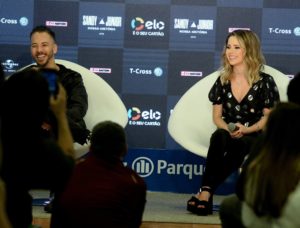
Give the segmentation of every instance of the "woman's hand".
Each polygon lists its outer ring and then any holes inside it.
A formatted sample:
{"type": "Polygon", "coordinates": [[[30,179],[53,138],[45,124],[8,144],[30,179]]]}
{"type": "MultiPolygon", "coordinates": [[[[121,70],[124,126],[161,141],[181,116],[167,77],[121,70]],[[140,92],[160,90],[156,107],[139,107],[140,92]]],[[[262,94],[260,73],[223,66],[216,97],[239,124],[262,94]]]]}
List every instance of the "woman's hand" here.
{"type": "Polygon", "coordinates": [[[244,136],[246,133],[247,135],[247,127],[246,127],[243,125],[239,123],[234,124],[239,128],[235,131],[231,132],[229,132],[232,138],[240,138],[244,136]]]}

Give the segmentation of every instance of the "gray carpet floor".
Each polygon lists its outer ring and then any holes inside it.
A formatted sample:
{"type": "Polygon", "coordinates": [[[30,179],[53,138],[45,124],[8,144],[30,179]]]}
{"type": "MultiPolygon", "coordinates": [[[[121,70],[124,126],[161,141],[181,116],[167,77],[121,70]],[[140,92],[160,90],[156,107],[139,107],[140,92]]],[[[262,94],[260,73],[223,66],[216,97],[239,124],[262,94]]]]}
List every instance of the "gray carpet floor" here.
{"type": "MultiPolygon", "coordinates": [[[[205,216],[198,216],[187,211],[186,208],[186,204],[187,200],[191,197],[191,194],[184,194],[165,192],[147,192],[147,201],[145,209],[143,216],[143,221],[148,222],[158,222],[181,223],[206,224],[220,224],[219,216],[218,211],[214,211],[213,215],[205,216]]],[[[50,214],[44,212],[42,206],[33,206],[33,216],[40,218],[49,218],[50,214]]],[[[34,199],[45,198],[49,197],[49,192],[45,191],[32,191],[32,195],[34,199]]],[[[218,210],[218,205],[219,205],[224,196],[214,195],[214,208],[218,210]]]]}

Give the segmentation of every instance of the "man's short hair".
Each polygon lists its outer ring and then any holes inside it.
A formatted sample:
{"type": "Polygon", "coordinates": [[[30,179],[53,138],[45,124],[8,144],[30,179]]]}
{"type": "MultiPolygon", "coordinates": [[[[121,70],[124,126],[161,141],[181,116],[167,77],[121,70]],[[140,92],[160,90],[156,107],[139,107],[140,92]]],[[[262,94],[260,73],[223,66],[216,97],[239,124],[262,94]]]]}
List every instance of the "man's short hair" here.
{"type": "Polygon", "coordinates": [[[30,39],[34,33],[38,32],[40,33],[45,32],[49,34],[53,39],[56,43],[56,37],[55,32],[48,27],[44,25],[39,25],[34,28],[32,30],[30,34],[30,39]]]}
{"type": "Polygon", "coordinates": [[[299,71],[289,83],[287,90],[287,94],[288,98],[289,101],[292,102],[296,103],[300,105],[300,73],[299,71]]]}
{"type": "Polygon", "coordinates": [[[126,153],[127,148],[126,137],[124,129],[121,125],[111,121],[104,121],[99,123],[93,128],[91,138],[91,152],[100,157],[110,159],[119,159],[123,157],[126,153]]]}

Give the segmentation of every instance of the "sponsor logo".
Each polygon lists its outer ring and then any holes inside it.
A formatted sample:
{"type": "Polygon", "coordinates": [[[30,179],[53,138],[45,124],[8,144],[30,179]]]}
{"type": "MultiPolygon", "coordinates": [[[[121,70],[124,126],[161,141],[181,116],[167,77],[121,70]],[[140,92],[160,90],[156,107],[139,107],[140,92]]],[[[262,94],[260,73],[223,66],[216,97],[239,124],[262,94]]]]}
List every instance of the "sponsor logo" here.
{"type": "Polygon", "coordinates": [[[134,18],[136,19],[132,19],[131,24],[131,28],[135,30],[135,31],[139,31],[143,30],[145,26],[144,25],[144,20],[142,18],[138,17],[134,18]]]}
{"type": "Polygon", "coordinates": [[[13,60],[9,59],[8,59],[4,62],[2,62],[2,66],[4,67],[4,72],[10,73],[14,73],[19,66],[19,63],[15,63],[13,60]]]}
{"type": "Polygon", "coordinates": [[[134,17],[136,18],[132,19],[130,24],[133,31],[132,30],[132,35],[137,36],[153,36],[162,37],[164,36],[164,32],[163,31],[165,28],[165,23],[156,19],[145,21],[143,18],[139,17],[134,17]]]}
{"type": "Polygon", "coordinates": [[[187,77],[185,76],[190,77],[201,77],[203,76],[203,72],[199,71],[181,71],[180,74],[182,76],[184,76],[187,77]]]}
{"type": "Polygon", "coordinates": [[[232,27],[228,28],[228,30],[229,34],[230,33],[236,30],[252,30],[249,28],[243,27],[239,28],[235,27],[232,27]]]}
{"type": "Polygon", "coordinates": [[[157,127],[161,125],[160,121],[159,121],[161,118],[161,112],[157,111],[154,111],[153,109],[142,111],[137,107],[133,107],[127,110],[129,111],[127,112],[129,120],[129,125],[136,126],[152,126],[157,127]]]}
{"type": "Polygon", "coordinates": [[[83,15],[82,20],[83,18],[82,23],[82,25],[85,26],[96,26],[97,24],[97,18],[99,17],[95,16],[87,15],[83,15]]]}
{"type": "Polygon", "coordinates": [[[116,16],[111,16],[101,17],[94,15],[83,15],[82,18],[82,26],[86,27],[88,31],[100,31],[99,34],[100,35],[104,35],[104,32],[113,32],[117,31],[117,29],[122,27],[122,17],[116,16]]]}
{"type": "Polygon", "coordinates": [[[295,27],[293,31],[295,36],[300,36],[300,27],[295,27]]]}
{"type": "Polygon", "coordinates": [[[149,69],[133,68],[129,68],[129,71],[131,75],[153,75],[157,77],[161,77],[163,74],[163,69],[160,67],[156,67],[152,70],[153,69],[149,69]]]}
{"type": "Polygon", "coordinates": [[[46,21],[46,26],[55,27],[68,27],[68,22],[66,21],[46,21]]]}
{"type": "Polygon", "coordinates": [[[154,72],[154,75],[158,77],[161,77],[163,74],[163,69],[159,67],[156,67],[153,72],[154,72]]]}
{"type": "Polygon", "coordinates": [[[282,35],[290,35],[294,34],[296,36],[300,36],[300,27],[296,27],[293,29],[285,28],[281,28],[275,27],[277,28],[270,27],[269,29],[268,27],[269,34],[282,35]]]}
{"type": "Polygon", "coordinates": [[[29,22],[28,18],[26,17],[21,17],[19,20],[20,25],[23,26],[27,26],[29,22]]]}
{"type": "Polygon", "coordinates": [[[1,18],[0,20],[1,24],[17,24],[18,22],[18,20],[17,19],[13,19],[1,18]]]}
{"type": "Polygon", "coordinates": [[[27,26],[29,23],[29,21],[27,17],[22,17],[18,19],[14,19],[2,17],[1,19],[0,17],[0,24],[15,25],[19,24],[18,23],[22,26],[27,26]]]}
{"type": "Polygon", "coordinates": [[[291,29],[275,28],[269,27],[271,28],[268,28],[270,34],[277,34],[284,35],[288,35],[292,34],[292,30],[291,29]]]}
{"type": "Polygon", "coordinates": [[[96,73],[107,74],[111,74],[112,73],[112,69],[110,68],[103,68],[91,67],[90,70],[91,72],[96,73]]]}
{"type": "Polygon", "coordinates": [[[153,174],[162,175],[162,174],[175,175],[183,175],[187,176],[190,181],[193,177],[194,176],[198,176],[203,175],[204,169],[204,167],[201,163],[200,165],[194,164],[180,164],[170,163],[165,160],[157,160],[157,161],[156,165],[150,158],[146,157],[137,157],[133,162],[131,167],[134,170],[142,177],[147,177],[153,174]]]}
{"type": "Polygon", "coordinates": [[[185,34],[192,35],[189,37],[194,38],[196,38],[196,35],[204,35],[208,34],[208,32],[214,29],[214,20],[208,19],[201,19],[195,20],[184,18],[175,18],[174,21],[174,29],[179,31],[178,32],[181,34],[185,34]]]}
{"type": "Polygon", "coordinates": [[[136,171],[141,177],[145,177],[149,176],[153,173],[154,169],[154,165],[151,159],[150,159],[146,157],[137,157],[132,163],[132,169],[136,171]]]}

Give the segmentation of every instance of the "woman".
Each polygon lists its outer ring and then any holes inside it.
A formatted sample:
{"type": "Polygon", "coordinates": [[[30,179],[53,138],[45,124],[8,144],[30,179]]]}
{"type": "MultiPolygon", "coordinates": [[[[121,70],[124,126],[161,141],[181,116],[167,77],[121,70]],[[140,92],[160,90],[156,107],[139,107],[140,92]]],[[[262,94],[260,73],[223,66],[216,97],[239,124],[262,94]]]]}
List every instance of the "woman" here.
{"type": "Polygon", "coordinates": [[[300,179],[300,150],[298,133],[300,129],[300,106],[293,103],[280,103],[270,115],[262,145],[260,152],[248,165],[245,171],[245,178],[243,188],[243,198],[246,203],[243,203],[242,216],[243,224],[247,227],[263,227],[269,227],[266,224],[276,223],[281,224],[291,224],[282,227],[299,227],[299,206],[294,212],[290,210],[289,215],[284,215],[286,210],[293,201],[288,202],[288,197],[296,188],[300,179]],[[297,221],[298,226],[292,221],[297,221]]]}
{"type": "Polygon", "coordinates": [[[226,178],[240,167],[245,157],[248,153],[251,144],[260,133],[265,126],[270,109],[279,101],[279,95],[277,87],[272,77],[262,72],[261,71],[265,62],[261,51],[259,39],[254,32],[246,30],[235,30],[227,36],[224,51],[223,49],[222,60],[223,64],[220,75],[209,92],[209,98],[213,105],[213,120],[217,129],[212,135],[206,161],[206,167],[202,182],[202,186],[198,194],[190,199],[187,204],[187,210],[199,215],[207,215],[212,213],[212,198],[213,194],[217,188],[226,178]]]}

